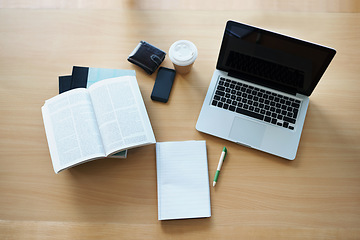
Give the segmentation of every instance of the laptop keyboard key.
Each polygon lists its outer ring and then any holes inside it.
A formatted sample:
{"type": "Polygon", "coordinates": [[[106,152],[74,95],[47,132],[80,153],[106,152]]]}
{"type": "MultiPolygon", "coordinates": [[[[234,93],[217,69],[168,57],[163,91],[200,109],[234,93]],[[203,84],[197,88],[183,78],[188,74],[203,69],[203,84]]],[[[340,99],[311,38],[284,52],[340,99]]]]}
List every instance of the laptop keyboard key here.
{"type": "Polygon", "coordinates": [[[217,90],[216,93],[216,95],[223,96],[225,95],[225,92],[217,90]]]}
{"type": "Polygon", "coordinates": [[[220,86],[220,84],[217,88],[218,90],[223,91],[225,90],[225,87],[224,86],[220,86]]]}
{"type": "Polygon", "coordinates": [[[284,115],[283,120],[290,123],[295,124],[296,120],[292,118],[290,118],[286,116],[285,117],[284,115]]]}
{"type": "Polygon", "coordinates": [[[294,103],[293,101],[292,106],[292,107],[297,108],[301,107],[300,106],[298,103],[294,103]]]}
{"type": "Polygon", "coordinates": [[[293,117],[296,118],[298,113],[298,109],[294,109],[293,112],[293,117]]]}
{"type": "Polygon", "coordinates": [[[247,116],[248,116],[261,120],[263,120],[264,116],[260,114],[249,111],[244,109],[238,108],[237,107],[236,112],[246,115],[247,116]]]}

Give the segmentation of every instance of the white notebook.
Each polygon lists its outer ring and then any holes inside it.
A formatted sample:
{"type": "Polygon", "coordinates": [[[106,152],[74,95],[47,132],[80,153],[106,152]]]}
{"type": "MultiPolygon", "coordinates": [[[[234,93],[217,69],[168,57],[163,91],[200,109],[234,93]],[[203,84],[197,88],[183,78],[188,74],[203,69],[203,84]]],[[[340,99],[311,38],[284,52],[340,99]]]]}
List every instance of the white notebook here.
{"type": "Polygon", "coordinates": [[[184,141],[180,142],[160,142],[156,143],[157,186],[158,194],[158,219],[162,220],[192,218],[197,218],[210,217],[211,213],[209,179],[206,146],[206,141],[184,141]]]}

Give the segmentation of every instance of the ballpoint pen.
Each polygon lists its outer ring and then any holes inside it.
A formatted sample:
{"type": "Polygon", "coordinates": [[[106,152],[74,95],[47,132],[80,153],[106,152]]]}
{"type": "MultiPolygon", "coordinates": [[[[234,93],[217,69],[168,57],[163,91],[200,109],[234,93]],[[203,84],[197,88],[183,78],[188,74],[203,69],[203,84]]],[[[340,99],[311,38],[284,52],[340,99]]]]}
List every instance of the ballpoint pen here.
{"type": "Polygon", "coordinates": [[[226,147],[224,147],[221,154],[218,165],[216,173],[214,179],[213,183],[213,187],[215,187],[216,183],[217,183],[218,177],[220,173],[221,168],[227,153],[227,151],[226,147]]]}

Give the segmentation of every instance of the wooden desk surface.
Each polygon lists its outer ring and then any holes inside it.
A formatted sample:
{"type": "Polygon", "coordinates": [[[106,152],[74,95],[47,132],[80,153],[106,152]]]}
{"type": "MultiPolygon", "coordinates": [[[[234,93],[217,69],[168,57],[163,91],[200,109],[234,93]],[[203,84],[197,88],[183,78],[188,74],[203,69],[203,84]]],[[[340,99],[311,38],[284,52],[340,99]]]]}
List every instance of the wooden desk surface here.
{"type": "MultiPolygon", "coordinates": [[[[360,239],[360,115],[359,110],[360,90],[360,15],[344,13],[276,13],[232,11],[152,11],[90,10],[71,10],[1,9],[0,15],[0,239],[360,239]],[[156,170],[154,145],[130,150],[127,159],[103,159],[84,164],[56,175],[53,170],[45,135],[40,108],[46,99],[58,94],[58,76],[71,74],[72,65],[135,70],[157,141],[190,140],[207,140],[209,173],[212,181],[222,147],[227,145],[228,155],[216,189],[211,188],[212,217],[207,219],[178,220],[161,222],[157,220],[156,170]],[[215,66],[225,24],[228,18],[333,47],[338,53],[312,95],[296,160],[289,161],[219,139],[196,131],[195,124],[215,66]],[[169,102],[165,104],[151,101],[150,96],[156,74],[149,76],[125,59],[141,39],[145,40],[166,51],[175,40],[186,39],[193,41],[198,47],[199,55],[191,73],[185,76],[177,75],[169,102]]],[[[173,67],[168,56],[162,66],[173,67]]]]}

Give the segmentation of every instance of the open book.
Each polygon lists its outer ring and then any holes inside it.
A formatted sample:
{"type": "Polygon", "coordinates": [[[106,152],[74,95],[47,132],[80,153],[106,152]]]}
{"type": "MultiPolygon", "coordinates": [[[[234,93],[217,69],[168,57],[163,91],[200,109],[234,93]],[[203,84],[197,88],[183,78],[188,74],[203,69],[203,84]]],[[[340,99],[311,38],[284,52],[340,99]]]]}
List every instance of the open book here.
{"type": "Polygon", "coordinates": [[[43,120],[53,166],[56,173],[60,171],[91,160],[108,156],[124,150],[149,144],[156,143],[155,138],[135,76],[126,76],[100,81],[94,84],[87,89],[83,88],[79,88],[71,90],[56,96],[46,101],[42,109],[43,120]]]}
{"type": "MultiPolygon", "coordinates": [[[[97,82],[105,79],[118,77],[123,76],[136,76],[135,70],[115,69],[101,68],[87,67],[77,66],[73,66],[72,71],[72,75],[59,76],[59,94],[76,88],[89,88],[93,84],[97,82]]],[[[108,157],[115,158],[127,158],[127,150],[119,152],[108,157]]]]}

